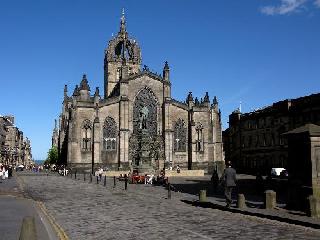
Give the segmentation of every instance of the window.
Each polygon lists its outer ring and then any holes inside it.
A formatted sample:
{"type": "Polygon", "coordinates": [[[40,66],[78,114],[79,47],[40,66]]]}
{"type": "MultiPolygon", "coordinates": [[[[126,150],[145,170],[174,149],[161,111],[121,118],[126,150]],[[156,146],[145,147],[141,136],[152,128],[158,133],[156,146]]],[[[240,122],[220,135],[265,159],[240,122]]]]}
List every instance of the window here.
{"type": "Polygon", "coordinates": [[[103,140],[104,150],[107,151],[115,151],[117,146],[117,126],[115,120],[111,117],[107,117],[104,124],[103,131],[103,140]]]}
{"type": "Polygon", "coordinates": [[[204,151],[203,142],[203,127],[201,123],[198,123],[196,127],[196,135],[197,139],[196,142],[196,151],[198,152],[202,152],[204,151]]]}
{"type": "Polygon", "coordinates": [[[83,123],[82,128],[82,150],[87,151],[91,151],[91,141],[92,129],[92,125],[90,121],[89,120],[85,120],[83,123]]]}
{"type": "Polygon", "coordinates": [[[185,126],[185,122],[181,119],[177,119],[179,120],[175,123],[174,130],[174,151],[179,152],[179,151],[184,152],[186,151],[186,146],[187,130],[185,126]]]}

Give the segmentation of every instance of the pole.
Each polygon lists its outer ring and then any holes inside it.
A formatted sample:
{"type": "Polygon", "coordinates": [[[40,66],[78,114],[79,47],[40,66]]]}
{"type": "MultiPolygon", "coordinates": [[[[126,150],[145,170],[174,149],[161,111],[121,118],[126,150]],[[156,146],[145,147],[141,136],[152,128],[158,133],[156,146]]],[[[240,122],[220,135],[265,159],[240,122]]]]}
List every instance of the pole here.
{"type": "Polygon", "coordinates": [[[127,190],[128,178],[129,177],[125,176],[125,190],[127,190]]]}
{"type": "Polygon", "coordinates": [[[93,122],[92,135],[92,161],[91,172],[92,176],[94,173],[94,124],[93,122]]]}
{"type": "Polygon", "coordinates": [[[168,199],[171,199],[171,186],[169,182],[168,185],[168,199]]]}
{"type": "Polygon", "coordinates": [[[104,177],[104,186],[106,186],[106,174],[104,177]]]}
{"type": "Polygon", "coordinates": [[[114,175],[114,186],[113,186],[115,189],[116,185],[116,177],[114,175]]]}

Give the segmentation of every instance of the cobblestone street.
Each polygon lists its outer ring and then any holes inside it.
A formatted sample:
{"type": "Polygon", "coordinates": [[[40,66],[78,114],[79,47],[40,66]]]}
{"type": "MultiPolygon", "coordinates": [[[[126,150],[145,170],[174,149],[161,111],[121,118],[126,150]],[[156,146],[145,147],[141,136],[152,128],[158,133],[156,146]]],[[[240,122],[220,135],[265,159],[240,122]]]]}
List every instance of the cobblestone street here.
{"type": "Polygon", "coordinates": [[[92,183],[84,182],[81,174],[77,180],[55,175],[41,175],[24,173],[19,176],[26,194],[35,200],[43,202],[48,211],[71,239],[177,239],[280,239],[320,239],[320,231],[307,228],[249,216],[212,209],[196,207],[181,202],[182,198],[189,200],[196,197],[187,194],[172,192],[172,199],[166,199],[167,193],[164,188],[147,185],[129,185],[127,191],[124,190],[124,182],[117,182],[117,186],[113,189],[113,179],[107,178],[107,187],[103,187],[103,182],[97,185],[94,178],[92,183]]]}

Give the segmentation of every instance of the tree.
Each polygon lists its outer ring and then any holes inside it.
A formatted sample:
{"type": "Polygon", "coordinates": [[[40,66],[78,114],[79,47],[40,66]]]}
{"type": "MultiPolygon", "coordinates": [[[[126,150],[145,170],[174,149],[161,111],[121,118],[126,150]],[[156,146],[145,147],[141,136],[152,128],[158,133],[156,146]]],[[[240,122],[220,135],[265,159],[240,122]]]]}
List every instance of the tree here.
{"type": "Polygon", "coordinates": [[[49,148],[48,155],[46,162],[48,162],[50,164],[56,164],[58,160],[58,150],[56,146],[53,146],[50,150],[49,148]]]}

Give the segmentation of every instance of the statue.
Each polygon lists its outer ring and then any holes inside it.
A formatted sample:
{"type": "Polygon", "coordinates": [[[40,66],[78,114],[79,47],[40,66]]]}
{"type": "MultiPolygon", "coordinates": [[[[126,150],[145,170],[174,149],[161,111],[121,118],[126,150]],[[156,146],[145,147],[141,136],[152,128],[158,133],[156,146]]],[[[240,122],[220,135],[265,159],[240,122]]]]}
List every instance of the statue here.
{"type": "Polygon", "coordinates": [[[139,129],[147,129],[147,120],[149,111],[147,107],[145,106],[141,108],[139,114],[139,129]]]}

